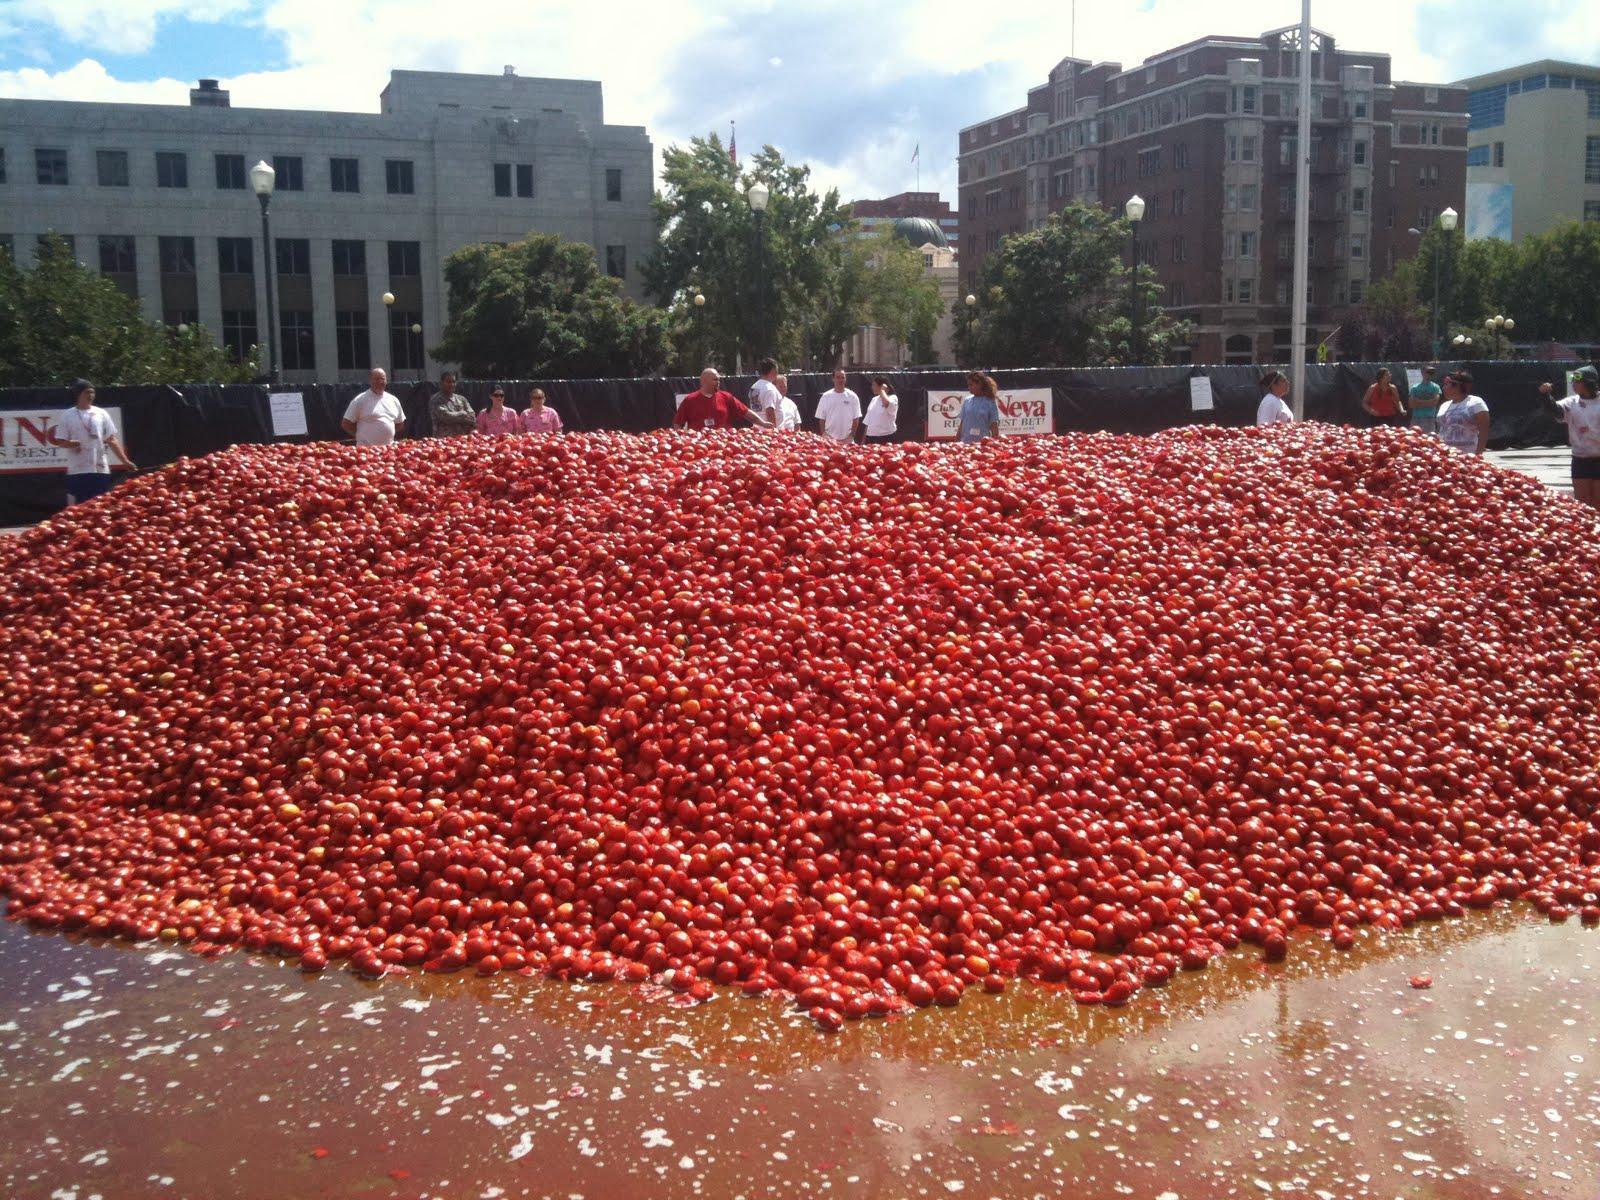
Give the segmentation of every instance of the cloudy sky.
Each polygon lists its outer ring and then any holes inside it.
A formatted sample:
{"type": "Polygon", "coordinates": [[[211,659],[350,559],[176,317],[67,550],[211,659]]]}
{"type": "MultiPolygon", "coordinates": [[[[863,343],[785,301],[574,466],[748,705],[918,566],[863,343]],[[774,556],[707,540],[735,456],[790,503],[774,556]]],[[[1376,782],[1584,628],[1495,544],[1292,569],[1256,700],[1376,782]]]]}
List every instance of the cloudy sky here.
{"type": "MultiPolygon", "coordinates": [[[[521,73],[603,80],[608,121],[647,126],[659,151],[669,143],[737,123],[743,152],[769,141],[851,200],[914,187],[913,148],[921,144],[922,184],[954,196],[956,133],[961,126],[1019,105],[1055,62],[1066,55],[1131,63],[1204,33],[1252,35],[1299,21],[1299,4],[1284,0],[1084,0],[1073,23],[1073,0],[809,0],[180,0],[0,0],[0,96],[185,104],[194,78],[215,75],[231,88],[234,105],[374,111],[390,67],[497,73],[508,63],[521,73]]],[[[1313,0],[1313,21],[1348,48],[1391,53],[1397,78],[1445,81],[1542,57],[1600,63],[1600,0],[1313,0]]]]}

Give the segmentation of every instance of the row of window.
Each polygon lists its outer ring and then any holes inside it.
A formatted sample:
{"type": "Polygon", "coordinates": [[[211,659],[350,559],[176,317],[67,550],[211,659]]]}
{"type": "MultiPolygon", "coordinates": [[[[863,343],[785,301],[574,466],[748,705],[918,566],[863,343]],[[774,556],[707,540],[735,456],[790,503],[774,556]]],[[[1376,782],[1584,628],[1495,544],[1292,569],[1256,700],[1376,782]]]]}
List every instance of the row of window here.
{"type": "MultiPolygon", "coordinates": [[[[534,194],[533,164],[496,163],[492,165],[493,193],[498,197],[513,196],[530,199],[534,194]]],[[[34,150],[35,180],[41,186],[68,186],[71,178],[67,149],[59,147],[41,147],[34,150]]],[[[188,153],[177,151],[155,151],[155,186],[165,189],[187,189],[190,185],[188,153]]],[[[96,151],[96,176],[99,187],[131,187],[130,157],[125,150],[101,149],[96,151]]],[[[249,186],[245,155],[219,152],[213,155],[217,190],[246,190],[249,186]]],[[[352,156],[329,158],[329,187],[333,193],[356,194],[361,193],[360,161],[352,156]]],[[[304,159],[299,155],[274,155],[275,191],[305,191],[304,159]]],[[[385,189],[390,196],[415,194],[415,173],[413,160],[385,159],[385,189]]],[[[622,201],[623,184],[621,168],[607,168],[605,178],[606,201],[622,201]]],[[[5,151],[0,147],[0,184],[7,182],[5,151]]]]}
{"type": "Polygon", "coordinates": [[[1600,120],[1600,80],[1578,79],[1566,75],[1542,73],[1503,83],[1469,91],[1466,104],[1469,117],[1469,130],[1494,127],[1504,124],[1508,96],[1550,88],[1555,89],[1577,89],[1586,92],[1587,120],[1600,120]]]}

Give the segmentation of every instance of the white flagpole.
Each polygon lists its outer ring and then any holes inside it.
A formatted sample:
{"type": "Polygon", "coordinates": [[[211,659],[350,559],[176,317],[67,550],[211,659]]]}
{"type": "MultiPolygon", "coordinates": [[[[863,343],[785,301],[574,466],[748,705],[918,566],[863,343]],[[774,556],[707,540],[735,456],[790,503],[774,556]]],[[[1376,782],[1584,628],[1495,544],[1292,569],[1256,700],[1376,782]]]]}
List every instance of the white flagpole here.
{"type": "Polygon", "coordinates": [[[1291,392],[1295,419],[1302,420],[1305,413],[1305,377],[1307,330],[1308,245],[1309,233],[1312,86],[1311,81],[1311,30],[1310,0],[1302,0],[1302,17],[1300,32],[1299,118],[1298,122],[1292,319],[1291,392]]]}

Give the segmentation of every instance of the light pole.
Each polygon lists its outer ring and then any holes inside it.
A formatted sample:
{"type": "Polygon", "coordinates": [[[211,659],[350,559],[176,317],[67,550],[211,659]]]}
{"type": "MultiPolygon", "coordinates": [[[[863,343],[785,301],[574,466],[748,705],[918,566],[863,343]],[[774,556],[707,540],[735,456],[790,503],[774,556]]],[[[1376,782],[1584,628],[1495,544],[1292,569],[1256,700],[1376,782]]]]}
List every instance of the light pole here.
{"type": "Polygon", "coordinates": [[[1142,357],[1138,279],[1139,261],[1139,226],[1146,211],[1146,202],[1135,193],[1125,204],[1125,215],[1131,225],[1131,254],[1132,270],[1130,290],[1131,350],[1132,365],[1138,365],[1142,357]]]}
{"type": "Polygon", "coordinates": [[[277,325],[278,319],[274,294],[274,273],[275,261],[270,234],[269,206],[275,185],[275,169],[262,159],[249,172],[252,186],[259,200],[262,220],[263,263],[266,287],[267,324],[269,337],[269,356],[268,377],[271,384],[278,383],[277,325]]]}
{"type": "MultiPolygon", "coordinates": [[[[1491,338],[1496,339],[1500,336],[1508,335],[1515,327],[1514,319],[1506,317],[1500,313],[1485,319],[1484,325],[1491,338]]],[[[1498,350],[1498,342],[1495,340],[1490,343],[1498,350]]]]}
{"type": "Polygon", "coordinates": [[[1440,356],[1439,317],[1441,289],[1440,280],[1441,260],[1451,241],[1449,236],[1457,226],[1458,215],[1454,209],[1448,207],[1438,216],[1438,223],[1446,236],[1435,255],[1434,288],[1432,311],[1432,342],[1435,358],[1440,356]]]}
{"type": "Polygon", "coordinates": [[[766,330],[765,295],[766,287],[764,218],[770,195],[768,187],[758,181],[750,186],[747,192],[747,199],[755,219],[757,243],[757,280],[756,303],[757,329],[761,344],[756,347],[758,355],[771,349],[766,344],[766,330]]]}

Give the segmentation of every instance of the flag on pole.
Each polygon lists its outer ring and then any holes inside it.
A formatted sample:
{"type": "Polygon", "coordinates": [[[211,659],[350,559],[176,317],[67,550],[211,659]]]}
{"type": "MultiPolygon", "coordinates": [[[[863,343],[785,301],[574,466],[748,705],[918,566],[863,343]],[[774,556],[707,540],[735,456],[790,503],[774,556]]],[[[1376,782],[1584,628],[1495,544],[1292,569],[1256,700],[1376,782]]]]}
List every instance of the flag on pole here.
{"type": "Polygon", "coordinates": [[[920,163],[920,142],[915,146],[911,161],[915,163],[920,163]]]}
{"type": "Polygon", "coordinates": [[[736,122],[730,119],[730,139],[728,152],[731,161],[736,167],[738,163],[736,144],[736,122]]]}

